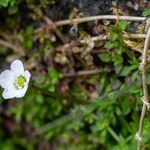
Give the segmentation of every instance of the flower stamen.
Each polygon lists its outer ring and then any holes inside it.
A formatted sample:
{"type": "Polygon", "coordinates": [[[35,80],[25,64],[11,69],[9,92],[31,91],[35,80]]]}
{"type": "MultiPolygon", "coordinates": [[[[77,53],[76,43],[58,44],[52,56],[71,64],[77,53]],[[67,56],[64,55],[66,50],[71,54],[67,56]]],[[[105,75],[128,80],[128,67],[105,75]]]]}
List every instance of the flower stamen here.
{"type": "Polygon", "coordinates": [[[14,84],[16,88],[16,89],[20,89],[24,88],[25,84],[26,84],[26,80],[24,76],[23,75],[19,75],[21,76],[18,76],[14,83],[14,84]]]}

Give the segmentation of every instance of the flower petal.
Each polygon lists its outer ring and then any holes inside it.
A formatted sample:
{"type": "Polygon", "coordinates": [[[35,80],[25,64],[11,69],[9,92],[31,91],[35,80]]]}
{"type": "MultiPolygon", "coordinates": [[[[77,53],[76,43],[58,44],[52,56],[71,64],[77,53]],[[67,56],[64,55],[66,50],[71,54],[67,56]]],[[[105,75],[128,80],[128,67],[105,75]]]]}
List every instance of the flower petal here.
{"type": "Polygon", "coordinates": [[[31,75],[31,74],[27,69],[24,74],[24,75],[26,79],[28,85],[31,75]]]}
{"type": "Polygon", "coordinates": [[[6,99],[10,99],[15,97],[15,94],[13,90],[11,89],[5,89],[2,94],[3,98],[6,99]]]}
{"type": "Polygon", "coordinates": [[[3,71],[0,75],[0,86],[3,88],[9,88],[9,86],[13,84],[14,80],[14,73],[10,70],[7,70],[3,71]]]}
{"type": "Polygon", "coordinates": [[[18,98],[24,97],[25,94],[27,90],[28,86],[27,84],[23,89],[17,90],[15,90],[15,97],[18,98]]]}
{"type": "Polygon", "coordinates": [[[24,72],[24,67],[22,61],[18,60],[16,60],[12,62],[10,68],[11,68],[11,72],[12,71],[17,75],[23,74],[24,72]]]}

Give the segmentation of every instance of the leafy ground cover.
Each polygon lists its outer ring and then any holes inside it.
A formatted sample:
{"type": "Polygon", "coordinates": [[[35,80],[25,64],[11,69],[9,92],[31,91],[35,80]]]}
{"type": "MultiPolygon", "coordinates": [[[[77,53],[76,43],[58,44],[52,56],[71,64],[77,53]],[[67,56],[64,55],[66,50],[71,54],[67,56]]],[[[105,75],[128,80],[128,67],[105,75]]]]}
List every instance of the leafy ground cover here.
{"type": "MultiPolygon", "coordinates": [[[[67,0],[46,0],[42,1],[26,0],[0,0],[0,71],[5,70],[14,59],[19,59],[23,61],[26,67],[32,73],[32,80],[26,95],[22,99],[4,100],[0,96],[0,150],[7,150],[67,150],[132,150],[136,149],[136,144],[135,135],[138,129],[142,103],[141,98],[143,95],[141,75],[139,68],[139,64],[141,61],[141,56],[144,45],[144,38],[127,38],[126,34],[140,34],[145,35],[145,22],[135,21],[103,20],[80,23],[74,22],[65,26],[57,26],[57,22],[68,18],[72,20],[76,18],[80,19],[84,17],[96,15],[115,15],[119,16],[126,15],[150,17],[150,5],[149,1],[124,1],[96,0],[92,1],[84,0],[76,0],[71,1],[67,0]],[[104,40],[92,40],[92,38],[100,35],[108,37],[104,40]]],[[[150,137],[149,131],[150,129],[149,112],[147,112],[145,120],[143,145],[145,149],[150,149],[149,141],[150,137]]],[[[148,65],[147,85],[150,81],[149,67],[148,65]]],[[[150,61],[148,53],[148,62],[150,61]]]]}

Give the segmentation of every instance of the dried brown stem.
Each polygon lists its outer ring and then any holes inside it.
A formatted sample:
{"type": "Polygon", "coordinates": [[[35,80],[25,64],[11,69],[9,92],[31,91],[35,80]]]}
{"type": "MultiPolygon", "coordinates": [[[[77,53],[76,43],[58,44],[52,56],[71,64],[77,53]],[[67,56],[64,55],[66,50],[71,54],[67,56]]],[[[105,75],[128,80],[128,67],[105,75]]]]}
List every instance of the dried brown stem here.
{"type": "MultiPolygon", "coordinates": [[[[94,16],[79,18],[74,19],[70,20],[71,19],[59,21],[55,22],[56,27],[57,26],[61,26],[75,23],[77,24],[90,21],[99,20],[107,20],[105,19],[110,20],[117,20],[118,18],[118,16],[114,15],[102,15],[98,16],[94,16]]],[[[119,20],[135,21],[143,21],[147,18],[143,17],[127,16],[126,16],[119,16],[119,20]]]]}
{"type": "Polygon", "coordinates": [[[147,57],[148,50],[150,39],[150,28],[149,28],[147,33],[145,42],[144,46],[143,55],[143,59],[141,65],[142,76],[143,84],[143,89],[144,95],[143,104],[140,120],[139,127],[138,134],[137,132],[138,138],[139,138],[137,142],[137,150],[141,150],[141,141],[139,140],[141,138],[142,138],[144,123],[144,119],[147,108],[147,104],[149,103],[148,92],[148,87],[146,81],[146,73],[147,57]]]}
{"type": "Polygon", "coordinates": [[[55,24],[54,22],[53,24],[53,21],[47,17],[45,16],[43,16],[43,18],[48,25],[52,26],[52,28],[53,30],[62,42],[65,43],[67,42],[66,39],[59,29],[57,27],[55,24]]]}
{"type": "Polygon", "coordinates": [[[69,77],[82,76],[90,75],[102,73],[103,71],[110,72],[111,70],[107,68],[103,69],[98,69],[90,70],[80,71],[76,73],[72,74],[65,74],[65,77],[69,77]]]}
{"type": "Polygon", "coordinates": [[[22,56],[26,55],[25,54],[25,51],[23,47],[22,46],[18,44],[17,46],[17,44],[13,44],[10,42],[0,39],[0,44],[1,46],[9,48],[14,50],[14,52],[20,54],[22,56]]]}
{"type": "MultiPolygon", "coordinates": [[[[127,38],[136,39],[143,39],[147,36],[144,34],[136,34],[126,33],[122,35],[124,36],[123,37],[127,38]]],[[[96,41],[102,40],[106,40],[108,37],[108,35],[98,35],[100,36],[91,37],[91,40],[96,41]]],[[[79,41],[82,43],[85,43],[85,41],[83,40],[79,41]]]]}
{"type": "Polygon", "coordinates": [[[1,45],[8,48],[16,50],[16,47],[12,44],[6,41],[0,39],[0,45],[1,45]]]}

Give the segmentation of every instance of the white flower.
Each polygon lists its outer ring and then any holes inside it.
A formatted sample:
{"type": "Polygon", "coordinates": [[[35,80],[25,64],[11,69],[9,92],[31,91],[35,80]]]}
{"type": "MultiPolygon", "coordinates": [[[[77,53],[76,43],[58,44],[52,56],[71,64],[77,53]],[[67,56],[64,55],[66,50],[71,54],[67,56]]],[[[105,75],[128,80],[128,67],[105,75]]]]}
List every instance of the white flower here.
{"type": "Polygon", "coordinates": [[[31,76],[30,72],[28,70],[24,70],[24,68],[23,64],[20,60],[16,60],[11,63],[10,70],[6,69],[8,70],[3,71],[0,75],[0,85],[4,90],[2,94],[3,98],[6,99],[10,99],[16,97],[16,98],[20,98],[24,96],[27,90],[29,81],[31,76]]]}

